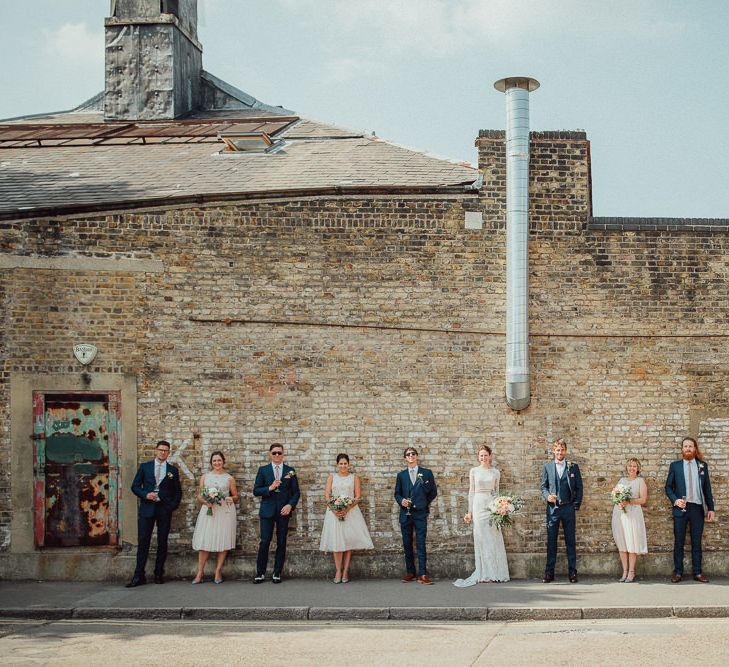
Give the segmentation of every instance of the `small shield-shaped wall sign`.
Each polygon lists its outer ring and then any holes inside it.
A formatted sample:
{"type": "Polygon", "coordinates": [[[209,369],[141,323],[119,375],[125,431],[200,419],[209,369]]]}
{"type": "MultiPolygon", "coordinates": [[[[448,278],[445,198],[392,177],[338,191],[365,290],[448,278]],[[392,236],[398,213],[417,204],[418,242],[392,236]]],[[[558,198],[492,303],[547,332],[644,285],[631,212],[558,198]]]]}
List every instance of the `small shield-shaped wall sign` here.
{"type": "Polygon", "coordinates": [[[94,359],[97,353],[97,347],[91,344],[78,344],[73,347],[74,354],[78,361],[85,365],[90,364],[94,359]]]}

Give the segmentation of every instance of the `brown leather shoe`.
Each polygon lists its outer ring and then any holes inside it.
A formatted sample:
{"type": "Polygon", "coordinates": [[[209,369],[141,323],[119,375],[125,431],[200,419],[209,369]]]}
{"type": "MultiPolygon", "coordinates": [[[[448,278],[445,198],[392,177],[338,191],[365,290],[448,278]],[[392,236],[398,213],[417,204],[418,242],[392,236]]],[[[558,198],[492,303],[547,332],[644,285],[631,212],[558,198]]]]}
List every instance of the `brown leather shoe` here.
{"type": "Polygon", "coordinates": [[[415,574],[408,573],[402,577],[402,581],[406,583],[414,582],[417,578],[415,574]]]}
{"type": "Polygon", "coordinates": [[[433,585],[434,582],[426,575],[423,575],[418,578],[418,582],[421,584],[428,585],[433,585]]]}
{"type": "Polygon", "coordinates": [[[702,574],[697,574],[699,575],[694,575],[693,578],[694,580],[703,583],[709,583],[709,580],[702,574]]]}
{"type": "Polygon", "coordinates": [[[577,574],[571,574],[570,576],[569,574],[569,579],[570,583],[577,583],[578,581],[578,579],[577,574]]]}
{"type": "Polygon", "coordinates": [[[682,575],[678,574],[674,572],[672,576],[671,577],[671,582],[674,583],[678,583],[682,581],[682,575]]]}
{"type": "Polygon", "coordinates": [[[542,580],[542,583],[550,583],[554,581],[554,577],[553,575],[545,574],[542,580]]]}

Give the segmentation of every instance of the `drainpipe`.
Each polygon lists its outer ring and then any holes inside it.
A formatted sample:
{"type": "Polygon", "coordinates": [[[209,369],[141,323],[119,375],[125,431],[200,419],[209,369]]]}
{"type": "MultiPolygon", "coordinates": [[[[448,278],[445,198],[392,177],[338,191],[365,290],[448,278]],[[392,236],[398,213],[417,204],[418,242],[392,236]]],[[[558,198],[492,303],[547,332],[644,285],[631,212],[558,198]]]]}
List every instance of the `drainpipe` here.
{"type": "Polygon", "coordinates": [[[528,194],[529,178],[529,93],[539,87],[539,81],[526,77],[509,77],[495,82],[494,86],[497,90],[506,94],[507,124],[506,131],[506,219],[507,243],[506,266],[506,400],[509,407],[515,410],[524,410],[530,404],[530,389],[528,313],[528,246],[529,224],[528,220],[529,200],[528,194]]]}

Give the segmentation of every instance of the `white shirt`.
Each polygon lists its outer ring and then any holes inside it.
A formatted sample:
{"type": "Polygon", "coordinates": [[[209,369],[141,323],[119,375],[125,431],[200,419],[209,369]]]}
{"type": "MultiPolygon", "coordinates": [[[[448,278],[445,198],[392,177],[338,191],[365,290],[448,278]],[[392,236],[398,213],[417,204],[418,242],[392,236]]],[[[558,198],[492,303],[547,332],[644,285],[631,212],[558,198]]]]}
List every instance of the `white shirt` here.
{"type": "Polygon", "coordinates": [[[566,460],[559,461],[555,460],[555,462],[557,474],[558,479],[560,479],[564,474],[566,466],[566,460]]]}
{"type": "Polygon", "coordinates": [[[689,461],[684,460],[683,463],[687,497],[686,498],[687,502],[698,504],[702,504],[700,484],[697,464],[696,459],[689,461]],[[689,494],[689,476],[691,476],[691,487],[692,495],[689,494]]]}

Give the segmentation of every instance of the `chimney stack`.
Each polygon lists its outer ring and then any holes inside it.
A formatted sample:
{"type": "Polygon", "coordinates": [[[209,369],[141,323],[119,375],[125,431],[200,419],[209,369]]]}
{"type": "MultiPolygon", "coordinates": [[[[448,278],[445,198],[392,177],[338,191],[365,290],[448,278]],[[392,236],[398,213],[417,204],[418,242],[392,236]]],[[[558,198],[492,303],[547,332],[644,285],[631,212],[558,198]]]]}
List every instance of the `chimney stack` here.
{"type": "Polygon", "coordinates": [[[104,117],[106,121],[123,120],[170,120],[186,115],[200,106],[201,93],[202,47],[197,38],[197,0],[111,0],[110,16],[105,21],[105,80],[104,117]]]}

